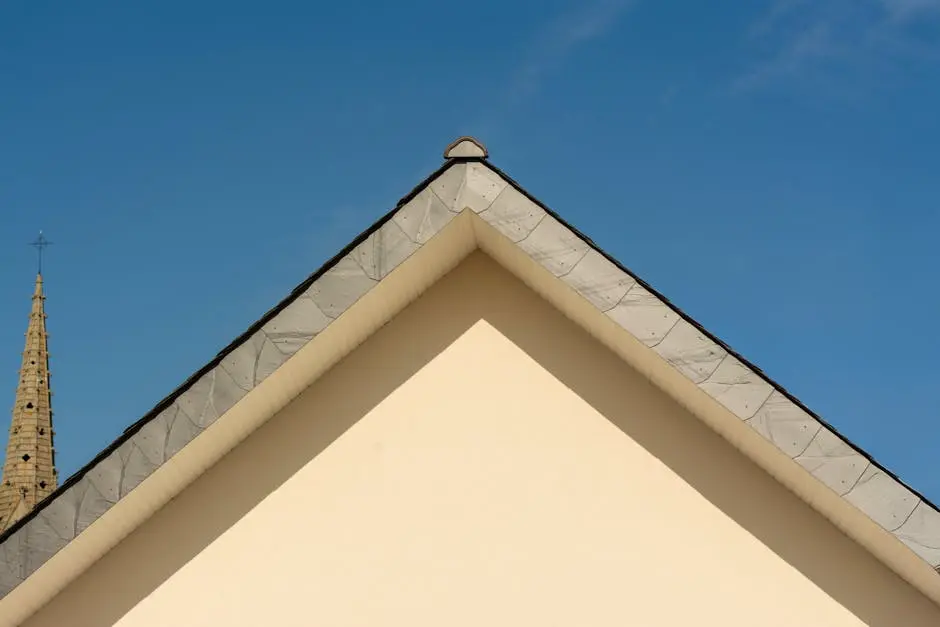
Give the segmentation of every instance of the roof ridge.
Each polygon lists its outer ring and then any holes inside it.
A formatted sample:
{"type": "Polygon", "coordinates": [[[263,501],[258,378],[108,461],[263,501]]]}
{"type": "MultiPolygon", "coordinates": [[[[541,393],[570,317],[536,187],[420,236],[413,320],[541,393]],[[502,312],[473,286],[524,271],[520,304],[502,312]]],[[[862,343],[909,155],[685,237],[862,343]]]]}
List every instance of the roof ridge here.
{"type": "MultiPolygon", "coordinates": [[[[449,159],[414,188],[388,212],[312,274],[200,369],[44,500],[29,515],[0,535],[0,545],[22,530],[81,482],[114,482],[115,478],[91,472],[130,441],[140,447],[151,446],[135,438],[143,428],[156,422],[168,411],[185,411],[187,396],[212,394],[219,387],[227,389],[227,397],[209,404],[215,414],[190,416],[198,434],[261,382],[255,375],[245,380],[238,354],[256,357],[273,346],[281,365],[460,213],[472,212],[669,363],[695,385],[799,463],[809,459],[819,465],[806,470],[935,567],[940,566],[940,509],[848,440],[750,362],[720,340],[487,160],[485,154],[473,154],[477,142],[462,138],[448,148],[449,159]],[[782,415],[812,426],[802,437],[800,449],[792,452],[775,439],[769,426],[782,415]],[[669,327],[653,328],[636,317],[637,303],[663,313],[669,327]],[[831,477],[819,471],[838,455],[853,462],[850,471],[831,477]],[[316,324],[307,318],[292,318],[292,309],[302,305],[320,313],[316,324]],[[879,473],[890,479],[887,484],[870,481],[879,473]],[[304,327],[292,334],[281,328],[299,324],[304,327]],[[370,247],[370,255],[356,255],[364,245],[370,247]],[[327,292],[348,284],[342,294],[327,292]],[[871,485],[891,494],[871,493],[871,485]],[[198,387],[210,380],[210,392],[198,387]],[[844,455],[839,446],[844,444],[850,451],[844,455]],[[846,487],[835,485],[840,481],[852,483],[846,487]]],[[[111,486],[119,501],[154,469],[135,475],[136,484],[111,486]]],[[[24,563],[20,565],[18,579],[7,584],[0,575],[0,597],[29,574],[24,563]]],[[[51,556],[72,538],[51,538],[43,553],[51,556]]],[[[107,503],[101,511],[89,512],[84,518],[94,520],[111,506],[107,503]]],[[[117,460],[123,477],[128,459],[117,460]]],[[[174,455],[161,451],[157,457],[165,460],[174,455]]]]}

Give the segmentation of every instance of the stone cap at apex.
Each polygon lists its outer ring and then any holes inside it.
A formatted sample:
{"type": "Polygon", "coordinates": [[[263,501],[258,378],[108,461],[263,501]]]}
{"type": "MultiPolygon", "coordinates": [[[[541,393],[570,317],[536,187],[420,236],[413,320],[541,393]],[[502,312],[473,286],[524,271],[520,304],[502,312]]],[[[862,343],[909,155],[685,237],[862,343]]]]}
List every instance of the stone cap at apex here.
{"type": "Polygon", "coordinates": [[[467,158],[487,158],[488,154],[487,150],[483,144],[475,138],[468,136],[464,136],[458,138],[448,145],[444,152],[444,159],[467,158]]]}

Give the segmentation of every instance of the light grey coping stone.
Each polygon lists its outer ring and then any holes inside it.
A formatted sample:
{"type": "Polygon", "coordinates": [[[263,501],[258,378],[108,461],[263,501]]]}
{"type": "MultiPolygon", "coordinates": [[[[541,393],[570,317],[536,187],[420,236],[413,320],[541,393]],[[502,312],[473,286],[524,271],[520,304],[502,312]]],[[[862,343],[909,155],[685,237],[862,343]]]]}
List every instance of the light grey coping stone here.
{"type": "Polygon", "coordinates": [[[30,514],[0,536],[0,597],[5,595],[279,367],[466,208],[473,211],[620,326],[657,353],[693,383],[936,568],[940,563],[940,511],[840,435],[784,390],[553,213],[485,159],[485,148],[473,139],[462,138],[448,148],[448,154],[467,156],[451,159],[398,203],[391,211],[304,282],[281,302],[51,495],[30,514]]]}
{"type": "Polygon", "coordinates": [[[444,159],[461,158],[485,158],[489,155],[486,149],[479,141],[472,137],[465,136],[459,138],[453,142],[444,150],[444,159]]]}

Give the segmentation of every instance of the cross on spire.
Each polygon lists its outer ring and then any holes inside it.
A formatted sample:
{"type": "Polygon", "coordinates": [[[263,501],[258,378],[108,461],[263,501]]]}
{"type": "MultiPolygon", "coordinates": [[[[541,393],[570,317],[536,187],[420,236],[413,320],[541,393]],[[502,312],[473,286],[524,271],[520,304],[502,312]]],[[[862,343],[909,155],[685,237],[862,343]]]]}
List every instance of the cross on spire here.
{"type": "Polygon", "coordinates": [[[49,241],[48,241],[41,230],[40,231],[38,237],[35,241],[29,244],[37,249],[38,257],[38,274],[42,275],[42,269],[43,249],[53,244],[49,241]]]}

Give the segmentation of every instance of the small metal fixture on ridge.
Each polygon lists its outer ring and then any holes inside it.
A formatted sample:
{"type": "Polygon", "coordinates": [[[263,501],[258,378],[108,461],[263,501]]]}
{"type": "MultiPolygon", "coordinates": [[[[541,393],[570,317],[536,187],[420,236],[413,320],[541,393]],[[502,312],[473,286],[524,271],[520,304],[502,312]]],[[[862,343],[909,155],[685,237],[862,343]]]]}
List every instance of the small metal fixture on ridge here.
{"type": "Polygon", "coordinates": [[[487,150],[483,144],[473,137],[465,136],[457,139],[453,142],[444,150],[444,159],[465,158],[487,158],[488,154],[487,150]]]}

